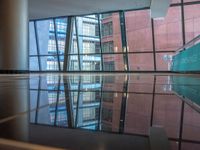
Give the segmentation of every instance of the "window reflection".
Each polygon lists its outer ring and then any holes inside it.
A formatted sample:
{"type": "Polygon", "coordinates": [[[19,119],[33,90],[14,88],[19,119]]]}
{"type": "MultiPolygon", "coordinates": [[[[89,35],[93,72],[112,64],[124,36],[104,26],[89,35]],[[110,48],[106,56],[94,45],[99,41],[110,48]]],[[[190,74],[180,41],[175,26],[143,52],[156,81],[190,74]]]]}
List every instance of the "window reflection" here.
{"type": "MultiPolygon", "coordinates": [[[[177,82],[183,78],[180,76],[176,76],[128,75],[120,75],[114,76],[108,75],[104,76],[96,75],[71,75],[67,76],[51,75],[45,76],[32,76],[30,79],[30,109],[32,110],[30,113],[30,123],[73,128],[78,128],[90,130],[95,130],[109,132],[124,133],[149,136],[149,128],[152,126],[158,126],[164,128],[169,138],[177,139],[179,142],[180,130],[181,126],[183,126],[182,135],[182,139],[187,140],[200,141],[198,135],[196,134],[200,129],[197,124],[199,120],[199,114],[194,107],[187,104],[178,96],[173,93],[178,91],[181,95],[181,89],[184,87],[177,82]],[[182,120],[181,121],[182,115],[184,115],[182,120]]],[[[192,77],[188,77],[183,80],[193,83],[192,77]]],[[[196,88],[199,86],[196,77],[194,87],[196,88]]],[[[190,89],[192,84],[187,84],[190,89]]],[[[187,94],[183,90],[182,94],[187,94]]]]}

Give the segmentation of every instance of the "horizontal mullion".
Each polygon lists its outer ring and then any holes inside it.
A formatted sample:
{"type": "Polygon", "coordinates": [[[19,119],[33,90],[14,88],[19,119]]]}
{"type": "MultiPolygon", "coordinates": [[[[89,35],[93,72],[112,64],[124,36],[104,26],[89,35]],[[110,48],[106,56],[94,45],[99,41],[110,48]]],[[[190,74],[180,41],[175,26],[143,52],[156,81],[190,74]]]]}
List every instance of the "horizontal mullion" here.
{"type": "Polygon", "coordinates": [[[51,55],[53,54],[49,55],[29,55],[29,57],[42,57],[55,56],[64,56],[64,54],[58,54],[60,55],[55,54],[51,55]]]}
{"type": "MultiPolygon", "coordinates": [[[[98,52],[100,53],[80,53],[79,55],[84,55],[82,56],[87,55],[102,55],[100,54],[104,55],[108,55],[123,54],[127,54],[124,52],[114,52],[116,53],[110,52],[102,53],[98,52]]],[[[153,53],[153,51],[137,51],[135,52],[128,52],[128,54],[136,54],[149,53],[153,53]]],[[[29,55],[29,57],[38,57],[43,56],[41,57],[48,56],[56,56],[58,55],[56,54],[49,54],[45,55],[29,55]]],[[[156,53],[174,53],[177,51],[156,51],[156,53]]],[[[68,54],[65,56],[70,55],[68,56],[74,55],[74,56],[79,54],[77,53],[71,53],[69,54],[68,54]]],[[[64,54],[60,54],[57,56],[64,56],[66,55],[64,54]]]]}

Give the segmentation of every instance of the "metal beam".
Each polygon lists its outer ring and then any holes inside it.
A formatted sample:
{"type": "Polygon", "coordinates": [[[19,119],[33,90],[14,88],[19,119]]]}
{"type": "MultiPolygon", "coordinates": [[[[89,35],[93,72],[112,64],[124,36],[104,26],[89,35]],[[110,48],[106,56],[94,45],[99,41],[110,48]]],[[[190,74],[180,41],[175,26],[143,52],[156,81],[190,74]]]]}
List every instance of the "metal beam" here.
{"type": "Polygon", "coordinates": [[[120,120],[119,127],[119,133],[123,133],[124,131],[125,120],[126,114],[126,105],[128,98],[128,89],[129,75],[126,75],[125,78],[123,89],[122,97],[121,106],[120,120]]]}
{"type": "Polygon", "coordinates": [[[128,53],[127,42],[126,32],[126,28],[125,17],[124,11],[120,11],[119,14],[120,19],[121,35],[122,48],[124,61],[124,70],[127,71],[129,70],[128,53]]]}
{"type": "Polygon", "coordinates": [[[67,72],[66,71],[68,70],[68,55],[71,50],[71,45],[73,38],[73,29],[74,17],[68,17],[68,22],[66,36],[65,46],[64,61],[63,71],[67,72]]]}
{"type": "Polygon", "coordinates": [[[37,27],[37,23],[38,22],[34,21],[34,29],[35,33],[36,45],[38,57],[38,61],[39,71],[41,71],[41,61],[39,55],[40,57],[40,50],[39,43],[38,34],[37,27]]]}
{"type": "Polygon", "coordinates": [[[155,38],[154,25],[154,21],[152,18],[151,20],[152,34],[152,40],[153,48],[153,52],[154,66],[154,71],[157,71],[157,66],[156,61],[157,63],[156,58],[156,51],[155,42],[155,38]]]}
{"type": "Polygon", "coordinates": [[[70,92],[69,88],[70,88],[69,82],[67,78],[67,76],[65,76],[63,77],[64,87],[65,99],[66,103],[67,117],[68,122],[68,126],[69,128],[73,128],[74,126],[74,121],[73,106],[73,102],[70,95],[70,92]]]}
{"type": "Polygon", "coordinates": [[[101,62],[101,71],[105,70],[104,69],[103,55],[102,45],[102,41],[101,38],[102,40],[101,26],[100,14],[98,14],[98,22],[99,32],[100,44],[100,48],[101,62]]]}

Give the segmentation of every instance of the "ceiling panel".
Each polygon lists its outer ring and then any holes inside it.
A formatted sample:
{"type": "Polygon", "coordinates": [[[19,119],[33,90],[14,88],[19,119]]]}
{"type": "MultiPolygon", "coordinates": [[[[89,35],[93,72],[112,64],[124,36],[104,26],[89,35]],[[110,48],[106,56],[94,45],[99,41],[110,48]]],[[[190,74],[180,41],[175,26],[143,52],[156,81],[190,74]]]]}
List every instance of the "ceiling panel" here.
{"type": "Polygon", "coordinates": [[[32,19],[39,19],[53,17],[62,16],[81,15],[95,13],[111,11],[120,10],[135,9],[147,7],[150,7],[150,0],[29,0],[29,18],[32,19]]]}

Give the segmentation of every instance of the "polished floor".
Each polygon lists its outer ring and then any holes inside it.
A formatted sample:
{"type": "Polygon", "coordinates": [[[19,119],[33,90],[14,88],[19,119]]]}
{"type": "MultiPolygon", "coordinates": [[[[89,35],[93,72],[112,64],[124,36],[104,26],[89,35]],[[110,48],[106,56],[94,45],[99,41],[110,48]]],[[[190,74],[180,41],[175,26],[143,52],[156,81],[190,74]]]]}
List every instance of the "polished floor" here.
{"type": "Polygon", "coordinates": [[[150,127],[158,127],[164,129],[170,144],[170,149],[175,150],[200,150],[200,75],[155,74],[57,74],[53,74],[8,75],[0,75],[0,138],[9,139],[47,146],[76,150],[86,150],[90,149],[107,150],[126,150],[131,149],[142,150],[146,150],[150,149],[149,134],[150,127]]]}

